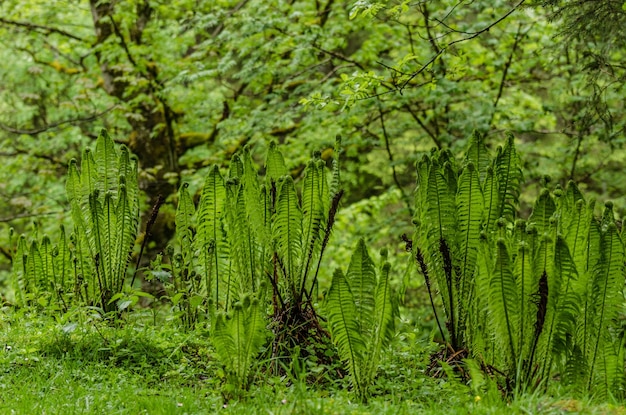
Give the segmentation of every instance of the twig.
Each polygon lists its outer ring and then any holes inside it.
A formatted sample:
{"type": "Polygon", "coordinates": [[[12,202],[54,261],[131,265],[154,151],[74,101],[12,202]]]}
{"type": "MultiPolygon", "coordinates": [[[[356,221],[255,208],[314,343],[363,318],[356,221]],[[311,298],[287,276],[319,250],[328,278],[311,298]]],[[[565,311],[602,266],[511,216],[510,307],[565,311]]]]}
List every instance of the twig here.
{"type": "Polygon", "coordinates": [[[26,28],[30,30],[42,31],[46,34],[55,33],[84,43],[85,39],[63,30],[53,27],[40,25],[28,22],[23,22],[11,20],[10,19],[0,18],[0,23],[26,28]]]}
{"type": "Polygon", "coordinates": [[[402,198],[411,217],[413,216],[413,210],[411,206],[410,200],[406,194],[399,180],[396,169],[394,164],[394,160],[390,145],[390,142],[386,128],[382,108],[381,101],[382,100],[378,99],[378,107],[385,146],[388,156],[389,161],[392,169],[392,173],[394,181],[400,192],[402,198]]]}
{"type": "Polygon", "coordinates": [[[442,149],[442,143],[434,133],[428,129],[428,128],[415,112],[412,110],[409,104],[405,104],[404,107],[418,124],[431,138],[435,144],[438,149],[442,149]]]}
{"type": "Polygon", "coordinates": [[[140,250],[137,260],[135,270],[131,282],[130,287],[134,286],[134,283],[145,248],[149,239],[151,235],[151,230],[157,218],[159,210],[164,201],[163,195],[158,195],[157,199],[154,205],[149,219],[146,225],[146,229],[140,250]]]}
{"type": "Polygon", "coordinates": [[[493,122],[498,104],[502,96],[506,79],[511,65],[513,60],[514,55],[521,39],[526,34],[521,32],[522,24],[519,24],[518,28],[511,51],[505,64],[503,70],[497,94],[493,104],[490,119],[488,126],[490,127],[493,122]]]}
{"type": "Polygon", "coordinates": [[[13,127],[0,123],[0,129],[8,132],[13,134],[26,135],[31,135],[33,136],[65,124],[79,123],[92,121],[104,115],[114,109],[118,105],[113,105],[102,112],[82,117],[78,117],[60,121],[52,123],[36,129],[21,129],[13,127]]]}
{"type": "Polygon", "coordinates": [[[364,66],[358,62],[343,55],[343,54],[336,52],[327,50],[314,44],[312,46],[316,49],[326,54],[346,62],[353,64],[359,68],[360,69],[364,71],[366,70],[364,66]]]}
{"type": "Polygon", "coordinates": [[[504,15],[497,20],[486,27],[476,32],[471,35],[451,42],[446,46],[440,49],[440,51],[433,56],[426,64],[416,71],[398,88],[398,92],[402,93],[404,89],[413,79],[423,72],[440,56],[450,47],[456,44],[471,40],[475,38],[488,31],[507,18],[523,4],[526,0],[522,0],[504,15]]]}
{"type": "Polygon", "coordinates": [[[34,217],[52,215],[63,213],[63,211],[50,211],[52,212],[36,213],[28,213],[20,214],[9,217],[0,218],[0,223],[4,223],[9,222],[20,219],[34,217]]]}

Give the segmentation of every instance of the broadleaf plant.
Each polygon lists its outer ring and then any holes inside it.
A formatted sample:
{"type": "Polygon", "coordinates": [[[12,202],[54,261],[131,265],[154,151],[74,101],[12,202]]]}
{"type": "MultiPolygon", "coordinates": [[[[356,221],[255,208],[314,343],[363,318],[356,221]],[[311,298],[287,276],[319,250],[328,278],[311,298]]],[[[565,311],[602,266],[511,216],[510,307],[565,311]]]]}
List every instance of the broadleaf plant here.
{"type": "Polygon", "coordinates": [[[417,162],[418,184],[415,194],[416,213],[414,218],[415,232],[412,243],[413,256],[425,281],[439,328],[449,353],[466,353],[505,378],[505,387],[512,391],[533,389],[559,375],[577,388],[600,394],[608,393],[621,394],[624,383],[623,327],[617,322],[619,313],[624,311],[624,245],[616,224],[611,203],[607,203],[601,218],[594,217],[594,202],[588,203],[572,181],[563,189],[558,185],[552,190],[548,189],[549,179],[545,178],[529,218],[522,219],[518,208],[522,181],[522,168],[512,138],[491,157],[482,136],[475,134],[471,139],[463,161],[459,164],[447,151],[434,151],[417,162]]]}

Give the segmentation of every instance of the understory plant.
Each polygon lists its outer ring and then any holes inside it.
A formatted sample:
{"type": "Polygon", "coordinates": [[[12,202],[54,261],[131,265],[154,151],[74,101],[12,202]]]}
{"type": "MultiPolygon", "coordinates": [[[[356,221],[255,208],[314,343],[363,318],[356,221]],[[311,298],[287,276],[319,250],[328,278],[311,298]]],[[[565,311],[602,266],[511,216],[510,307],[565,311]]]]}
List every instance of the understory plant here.
{"type": "Polygon", "coordinates": [[[346,275],[338,268],[334,273],[331,286],[326,297],[326,309],[331,336],[338,349],[341,359],[346,362],[354,390],[361,400],[366,400],[377,371],[383,349],[394,335],[394,319],[397,314],[397,308],[394,303],[389,278],[390,264],[384,261],[377,274],[375,265],[362,238],[355,247],[346,275]]]}
{"type": "Polygon", "coordinates": [[[139,218],[139,193],[137,181],[137,161],[124,146],[117,147],[106,131],[102,130],[96,142],[95,152],[88,148],[84,150],[80,167],[75,159],[70,162],[66,185],[66,193],[70,205],[72,225],[69,236],[62,225],[58,236],[54,241],[45,235],[40,238],[35,234],[29,237],[25,235],[19,237],[13,261],[12,273],[17,304],[24,306],[36,302],[44,306],[53,305],[65,310],[72,305],[85,305],[96,306],[105,312],[115,309],[114,296],[122,290],[136,237],[139,218]]]}
{"type": "Polygon", "coordinates": [[[521,165],[512,137],[492,155],[481,136],[476,133],[471,139],[462,161],[457,161],[449,151],[435,150],[417,162],[418,184],[415,194],[416,213],[412,251],[418,270],[424,278],[434,312],[449,355],[462,353],[478,360],[489,372],[503,375],[506,389],[518,391],[533,389],[557,377],[577,389],[599,394],[622,394],[624,383],[624,330],[618,318],[624,313],[624,245],[610,202],[606,204],[601,217],[594,216],[594,201],[587,201],[572,181],[563,189],[558,185],[550,189],[547,177],[527,219],[520,218],[519,199],[523,179],[521,165]]]}
{"type": "Polygon", "coordinates": [[[313,301],[316,294],[321,261],[329,239],[342,192],[339,188],[339,171],[336,157],[330,173],[317,152],[304,169],[299,191],[285,164],[283,156],[273,143],[268,150],[264,168],[265,176],[260,178],[248,147],[232,157],[227,175],[222,175],[218,166],[212,166],[208,172],[196,207],[186,184],[181,185],[176,215],[177,241],[169,266],[172,277],[170,289],[184,323],[190,328],[206,316],[211,325],[214,345],[228,372],[234,376],[230,383],[242,387],[247,386],[247,367],[265,340],[266,334],[259,326],[269,324],[273,334],[271,357],[278,371],[282,359],[288,358],[292,347],[324,341],[328,337],[319,324],[313,301]],[[247,314],[254,314],[254,323],[243,323],[247,314]]]}

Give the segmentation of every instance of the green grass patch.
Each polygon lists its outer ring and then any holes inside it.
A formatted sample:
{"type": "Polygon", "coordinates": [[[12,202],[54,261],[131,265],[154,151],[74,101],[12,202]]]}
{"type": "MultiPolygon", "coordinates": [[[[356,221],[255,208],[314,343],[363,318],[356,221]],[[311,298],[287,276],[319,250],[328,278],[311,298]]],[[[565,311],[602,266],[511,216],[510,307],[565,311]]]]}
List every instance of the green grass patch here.
{"type": "Polygon", "coordinates": [[[582,413],[599,414],[626,413],[623,407],[616,405],[594,405],[587,401],[571,400],[557,391],[550,395],[526,395],[507,403],[499,394],[480,385],[467,385],[455,379],[429,377],[426,372],[434,346],[424,341],[423,333],[408,320],[404,321],[400,335],[385,354],[367,405],[358,402],[338,367],[317,368],[305,362],[301,368],[303,376],[265,376],[260,364],[252,369],[260,371],[256,381],[240,400],[226,401],[221,392],[226,377],[210,346],[207,330],[181,331],[177,324],[137,312],[127,316],[126,321],[105,322],[84,309],[60,319],[32,312],[5,310],[0,316],[0,414],[204,414],[208,413],[277,414],[419,414],[582,413]]]}

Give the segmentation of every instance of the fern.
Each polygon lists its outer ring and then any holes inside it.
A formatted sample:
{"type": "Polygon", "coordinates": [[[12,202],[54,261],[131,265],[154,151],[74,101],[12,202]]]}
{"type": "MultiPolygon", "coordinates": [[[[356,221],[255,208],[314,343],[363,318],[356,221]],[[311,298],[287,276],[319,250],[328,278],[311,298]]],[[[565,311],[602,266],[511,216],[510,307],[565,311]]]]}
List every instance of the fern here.
{"type": "Polygon", "coordinates": [[[377,278],[374,264],[367,251],[364,241],[361,239],[356,246],[351,259],[347,277],[340,269],[335,270],[330,288],[326,297],[326,305],[331,336],[338,349],[340,357],[347,363],[353,387],[360,398],[366,400],[369,394],[369,388],[374,379],[383,349],[393,335],[396,310],[393,303],[389,279],[390,264],[386,263],[382,266],[380,274],[377,278]]]}
{"type": "Polygon", "coordinates": [[[424,277],[436,318],[437,314],[432,277],[434,275],[446,316],[451,352],[467,347],[471,356],[497,368],[505,377],[507,386],[518,392],[546,383],[555,373],[566,374],[571,385],[597,393],[604,390],[615,392],[624,384],[622,334],[624,330],[615,323],[623,307],[623,290],[624,246],[616,227],[611,203],[607,203],[602,218],[593,217],[594,202],[587,203],[578,188],[571,181],[564,190],[557,185],[553,193],[546,186],[537,196],[529,220],[518,219],[517,210],[523,177],[520,162],[511,135],[490,161],[483,137],[475,134],[470,140],[465,156],[465,166],[456,180],[455,162],[448,151],[434,151],[417,163],[416,214],[413,220],[416,229],[412,246],[418,269],[424,277]]]}
{"type": "Polygon", "coordinates": [[[52,297],[65,310],[69,304],[82,302],[100,307],[104,311],[111,310],[110,300],[122,290],[130,257],[136,237],[139,212],[136,160],[131,158],[126,148],[117,149],[106,131],[102,130],[96,142],[95,152],[85,148],[80,168],[75,160],[70,161],[66,185],[66,191],[70,206],[74,232],[67,238],[63,227],[55,244],[46,236],[39,242],[36,237],[31,241],[29,252],[25,252],[24,247],[18,248],[24,254],[22,275],[16,275],[26,283],[18,283],[26,293],[31,296],[36,293],[42,303],[50,302],[52,297]]]}
{"type": "Polygon", "coordinates": [[[298,264],[301,257],[302,249],[302,216],[293,180],[290,176],[285,176],[280,178],[277,184],[277,194],[275,208],[275,213],[272,223],[272,233],[275,246],[278,254],[282,263],[282,272],[285,278],[286,289],[294,300],[298,298],[297,290],[301,287],[301,282],[298,264]]]}
{"type": "Polygon", "coordinates": [[[211,339],[220,360],[225,367],[228,381],[234,387],[234,391],[244,390],[248,388],[252,380],[251,373],[251,364],[254,358],[259,354],[267,336],[266,324],[264,313],[258,299],[246,296],[239,302],[235,303],[231,313],[227,314],[223,312],[216,314],[213,326],[214,328],[211,339]]]}
{"type": "Polygon", "coordinates": [[[222,275],[226,273],[223,261],[223,234],[221,224],[224,209],[226,192],[224,180],[217,166],[212,166],[206,176],[200,199],[197,215],[196,237],[193,242],[193,248],[199,260],[200,273],[205,277],[205,289],[210,302],[219,305],[220,283],[222,275]]]}

